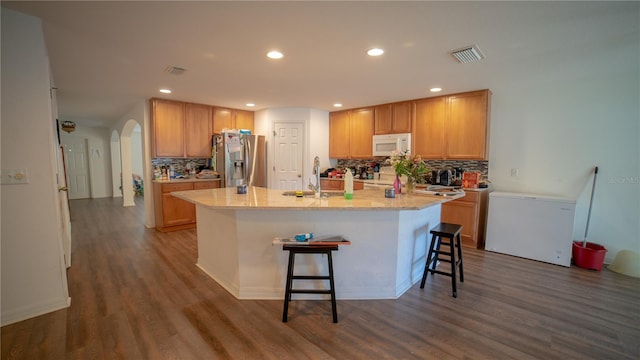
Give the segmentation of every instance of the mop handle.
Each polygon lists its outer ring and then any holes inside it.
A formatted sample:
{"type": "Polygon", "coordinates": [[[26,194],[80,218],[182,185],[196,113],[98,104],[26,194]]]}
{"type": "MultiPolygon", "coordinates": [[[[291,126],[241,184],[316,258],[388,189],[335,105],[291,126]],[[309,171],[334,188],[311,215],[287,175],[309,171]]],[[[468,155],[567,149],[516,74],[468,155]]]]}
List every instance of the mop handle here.
{"type": "Polygon", "coordinates": [[[594,194],[595,189],[596,179],[598,171],[598,167],[596,166],[594,171],[594,175],[591,193],[591,195],[588,212],[587,220],[585,229],[585,233],[583,243],[583,247],[587,246],[586,245],[587,236],[588,232],[589,225],[591,213],[594,194]]]}

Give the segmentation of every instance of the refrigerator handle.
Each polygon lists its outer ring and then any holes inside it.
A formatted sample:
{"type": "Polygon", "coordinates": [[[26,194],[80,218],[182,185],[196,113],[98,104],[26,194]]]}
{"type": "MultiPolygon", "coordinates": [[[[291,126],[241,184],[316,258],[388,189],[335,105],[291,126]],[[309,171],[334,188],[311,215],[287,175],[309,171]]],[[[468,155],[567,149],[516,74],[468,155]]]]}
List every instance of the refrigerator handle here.
{"type": "Polygon", "coordinates": [[[244,152],[245,168],[245,177],[244,181],[247,186],[253,186],[253,180],[252,178],[254,173],[255,167],[255,160],[253,156],[252,143],[248,137],[248,135],[243,135],[244,144],[244,148],[245,154],[244,152]]]}

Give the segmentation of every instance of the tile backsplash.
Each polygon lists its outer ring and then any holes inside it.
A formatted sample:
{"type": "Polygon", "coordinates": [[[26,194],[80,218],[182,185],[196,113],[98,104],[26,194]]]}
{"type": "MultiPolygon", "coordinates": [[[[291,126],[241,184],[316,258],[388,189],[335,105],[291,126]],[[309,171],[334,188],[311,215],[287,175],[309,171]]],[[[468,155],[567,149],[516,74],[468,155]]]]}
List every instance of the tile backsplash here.
{"type": "MultiPolygon", "coordinates": [[[[482,175],[481,179],[486,180],[488,177],[488,161],[484,160],[425,160],[427,167],[431,170],[451,168],[461,168],[465,171],[479,171],[482,175]]],[[[385,164],[385,160],[381,161],[378,157],[378,159],[363,160],[343,159],[338,159],[337,163],[337,167],[341,168],[363,166],[369,166],[373,163],[377,163],[381,165],[385,164]]]]}
{"type": "Polygon", "coordinates": [[[167,166],[165,167],[173,166],[174,170],[177,174],[184,174],[188,163],[191,163],[193,168],[196,168],[200,166],[205,167],[211,167],[211,158],[205,158],[201,159],[191,158],[187,159],[181,158],[153,158],[152,161],[152,168],[167,166]]]}

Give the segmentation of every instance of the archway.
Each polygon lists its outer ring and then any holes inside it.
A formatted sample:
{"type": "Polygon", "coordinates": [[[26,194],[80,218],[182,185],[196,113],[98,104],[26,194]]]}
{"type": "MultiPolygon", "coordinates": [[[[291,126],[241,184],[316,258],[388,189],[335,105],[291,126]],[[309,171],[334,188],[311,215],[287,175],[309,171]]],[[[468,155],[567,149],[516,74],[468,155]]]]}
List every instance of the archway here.
{"type": "Polygon", "coordinates": [[[125,126],[124,124],[120,138],[121,167],[122,181],[122,186],[123,206],[136,206],[134,199],[135,194],[133,184],[133,167],[134,161],[132,155],[132,151],[136,151],[142,160],[141,139],[140,124],[135,120],[131,119],[126,121],[125,126]],[[136,138],[132,142],[132,137],[135,133],[136,138]]]}

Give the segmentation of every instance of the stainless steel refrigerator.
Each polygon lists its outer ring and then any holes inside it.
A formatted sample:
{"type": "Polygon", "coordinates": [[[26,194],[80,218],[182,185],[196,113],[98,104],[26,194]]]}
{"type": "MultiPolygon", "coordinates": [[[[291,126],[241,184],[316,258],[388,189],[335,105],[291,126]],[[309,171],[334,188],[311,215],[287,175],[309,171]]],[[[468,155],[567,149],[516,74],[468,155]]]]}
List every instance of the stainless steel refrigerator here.
{"type": "Polygon", "coordinates": [[[259,135],[232,133],[213,134],[213,142],[212,167],[216,170],[225,183],[221,184],[225,187],[234,187],[240,185],[267,187],[266,148],[265,136],[259,135]]]}

